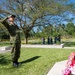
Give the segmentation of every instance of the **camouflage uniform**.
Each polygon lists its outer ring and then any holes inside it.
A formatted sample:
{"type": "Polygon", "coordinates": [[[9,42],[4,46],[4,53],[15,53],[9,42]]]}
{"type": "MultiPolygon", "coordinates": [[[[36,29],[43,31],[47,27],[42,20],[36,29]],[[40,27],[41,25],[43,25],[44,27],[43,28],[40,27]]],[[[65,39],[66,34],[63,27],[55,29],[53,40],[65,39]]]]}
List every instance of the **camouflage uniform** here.
{"type": "Polygon", "coordinates": [[[20,36],[19,27],[18,26],[14,24],[15,25],[8,24],[10,23],[6,20],[8,19],[5,19],[0,21],[7,29],[10,35],[10,40],[12,47],[12,52],[11,50],[12,58],[12,62],[18,62],[19,56],[20,58],[20,54],[21,42],[20,36]]]}

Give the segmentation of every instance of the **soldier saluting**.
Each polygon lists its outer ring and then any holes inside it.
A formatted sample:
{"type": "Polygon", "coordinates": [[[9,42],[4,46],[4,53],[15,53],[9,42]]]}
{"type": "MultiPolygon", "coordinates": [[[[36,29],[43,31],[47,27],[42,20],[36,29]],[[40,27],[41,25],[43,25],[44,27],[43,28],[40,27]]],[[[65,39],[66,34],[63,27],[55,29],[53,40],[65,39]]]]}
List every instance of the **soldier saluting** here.
{"type": "Polygon", "coordinates": [[[20,56],[21,40],[20,37],[19,27],[15,24],[14,23],[15,17],[17,16],[13,15],[11,15],[6,18],[2,20],[0,20],[0,21],[7,29],[10,35],[10,40],[12,47],[11,53],[12,55],[12,60],[13,66],[18,66],[19,64],[18,60],[20,56]]]}

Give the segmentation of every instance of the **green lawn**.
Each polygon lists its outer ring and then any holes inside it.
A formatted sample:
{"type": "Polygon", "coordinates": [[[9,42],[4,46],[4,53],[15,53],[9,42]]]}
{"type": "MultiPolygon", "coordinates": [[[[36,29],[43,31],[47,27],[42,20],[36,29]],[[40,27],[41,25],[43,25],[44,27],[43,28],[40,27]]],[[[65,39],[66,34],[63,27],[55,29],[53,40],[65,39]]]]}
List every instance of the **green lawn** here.
{"type": "Polygon", "coordinates": [[[20,63],[21,61],[22,65],[16,68],[14,67],[12,67],[11,59],[11,55],[9,51],[9,53],[1,54],[0,55],[0,75],[47,75],[47,74],[50,69],[51,67],[52,69],[52,65],[53,66],[55,62],[65,60],[67,59],[69,54],[73,51],[75,51],[75,50],[63,49],[47,49],[37,48],[39,49],[35,48],[22,48],[21,51],[21,55],[19,61],[20,63]]]}

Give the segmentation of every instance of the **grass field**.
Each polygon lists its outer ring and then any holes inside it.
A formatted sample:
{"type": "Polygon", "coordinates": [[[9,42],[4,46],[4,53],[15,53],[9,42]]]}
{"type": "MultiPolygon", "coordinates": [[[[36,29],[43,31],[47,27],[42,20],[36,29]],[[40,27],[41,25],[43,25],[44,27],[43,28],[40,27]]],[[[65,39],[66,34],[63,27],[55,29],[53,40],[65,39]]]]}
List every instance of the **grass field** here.
{"type": "Polygon", "coordinates": [[[0,55],[0,75],[47,75],[48,71],[50,70],[55,63],[56,62],[60,61],[65,60],[67,59],[69,54],[74,51],[75,51],[75,50],[70,49],[72,50],[66,49],[49,49],[35,48],[22,48],[21,51],[21,55],[19,61],[20,63],[21,61],[22,65],[16,68],[12,66],[11,59],[11,55],[9,51],[9,53],[1,54],[0,55]]]}

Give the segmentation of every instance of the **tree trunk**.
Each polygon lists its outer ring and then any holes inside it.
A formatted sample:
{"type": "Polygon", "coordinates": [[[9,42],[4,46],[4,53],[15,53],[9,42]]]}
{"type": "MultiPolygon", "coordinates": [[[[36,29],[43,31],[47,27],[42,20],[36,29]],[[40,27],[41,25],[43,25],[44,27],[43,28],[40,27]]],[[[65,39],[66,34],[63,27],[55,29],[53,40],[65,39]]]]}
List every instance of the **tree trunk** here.
{"type": "Polygon", "coordinates": [[[26,44],[28,44],[28,37],[24,37],[26,38],[26,44]]]}
{"type": "Polygon", "coordinates": [[[26,32],[23,28],[24,35],[26,40],[26,44],[28,44],[28,32],[26,32]]]}

